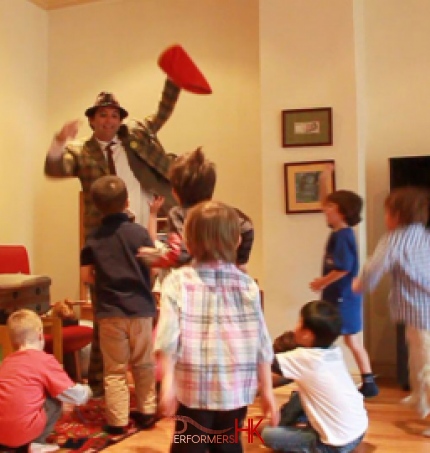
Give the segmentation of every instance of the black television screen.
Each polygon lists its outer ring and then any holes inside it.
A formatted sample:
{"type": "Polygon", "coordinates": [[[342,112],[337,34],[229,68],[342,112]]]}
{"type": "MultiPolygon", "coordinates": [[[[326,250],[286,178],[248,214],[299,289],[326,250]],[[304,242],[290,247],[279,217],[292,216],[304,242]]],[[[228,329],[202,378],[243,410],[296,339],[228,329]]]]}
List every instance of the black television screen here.
{"type": "MultiPolygon", "coordinates": [[[[428,189],[430,194],[430,156],[413,156],[411,157],[397,157],[389,159],[390,167],[390,189],[392,189],[404,186],[415,186],[428,189]]],[[[427,226],[430,227],[430,219],[427,226]]],[[[430,205],[429,207],[429,214],[430,212],[430,205]]]]}

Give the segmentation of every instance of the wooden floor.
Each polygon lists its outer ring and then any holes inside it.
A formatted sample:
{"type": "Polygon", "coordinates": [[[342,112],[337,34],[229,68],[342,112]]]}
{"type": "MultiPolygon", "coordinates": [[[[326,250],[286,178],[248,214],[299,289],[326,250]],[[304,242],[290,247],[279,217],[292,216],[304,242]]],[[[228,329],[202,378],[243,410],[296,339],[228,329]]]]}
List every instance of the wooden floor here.
{"type": "MultiPolygon", "coordinates": [[[[430,428],[430,420],[424,421],[419,419],[413,411],[399,403],[399,400],[408,395],[394,384],[378,382],[381,386],[381,394],[377,397],[366,401],[366,407],[369,414],[370,426],[363,443],[356,449],[356,453],[389,453],[393,452],[412,453],[430,453],[430,439],[422,436],[421,432],[425,429],[430,428]]],[[[168,453],[174,424],[171,420],[164,419],[160,421],[154,429],[140,432],[117,444],[105,450],[106,453],[168,453]]],[[[257,453],[270,452],[261,443],[257,437],[252,444],[248,444],[244,437],[244,453],[257,453]]],[[[276,389],[275,392],[279,405],[287,400],[289,394],[293,387],[291,385],[276,389]]],[[[257,398],[256,403],[249,407],[248,415],[257,417],[260,412],[257,398]]]]}

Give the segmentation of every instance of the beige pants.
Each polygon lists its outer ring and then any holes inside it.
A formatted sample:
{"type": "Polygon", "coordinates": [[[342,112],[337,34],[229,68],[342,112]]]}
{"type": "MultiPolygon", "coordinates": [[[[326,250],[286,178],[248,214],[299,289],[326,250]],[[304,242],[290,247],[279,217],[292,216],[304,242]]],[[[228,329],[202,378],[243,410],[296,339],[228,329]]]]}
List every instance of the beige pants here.
{"type": "Polygon", "coordinates": [[[422,330],[410,326],[406,326],[406,338],[408,343],[409,365],[409,376],[411,388],[411,396],[407,398],[407,403],[411,405],[415,408],[423,419],[430,413],[430,331],[422,330]]]}
{"type": "Polygon", "coordinates": [[[107,423],[112,426],[126,426],[129,421],[129,412],[130,400],[127,379],[127,373],[129,364],[134,379],[137,407],[138,411],[147,414],[154,414],[156,410],[155,381],[152,333],[153,318],[106,318],[99,321],[100,331],[100,347],[102,352],[104,365],[104,380],[107,423]]]}

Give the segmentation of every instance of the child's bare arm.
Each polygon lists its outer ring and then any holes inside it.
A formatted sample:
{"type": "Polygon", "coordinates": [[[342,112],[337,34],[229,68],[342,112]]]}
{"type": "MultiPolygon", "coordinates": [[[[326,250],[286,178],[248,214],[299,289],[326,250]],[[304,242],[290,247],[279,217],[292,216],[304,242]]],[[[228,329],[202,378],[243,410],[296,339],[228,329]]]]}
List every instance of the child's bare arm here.
{"type": "Polygon", "coordinates": [[[362,281],[360,277],[357,277],[353,279],[352,285],[352,289],[354,293],[359,293],[363,292],[363,286],[362,281]]]}
{"type": "Polygon", "coordinates": [[[260,386],[261,404],[264,415],[269,416],[271,425],[276,427],[279,423],[279,411],[273,393],[272,382],[271,363],[267,362],[260,362],[258,365],[258,374],[260,386]]]}
{"type": "Polygon", "coordinates": [[[331,284],[345,276],[348,272],[348,271],[333,270],[324,276],[314,279],[309,285],[311,290],[317,292],[322,290],[331,284]]]}
{"type": "Polygon", "coordinates": [[[95,281],[94,265],[85,265],[81,266],[80,270],[81,280],[84,284],[89,284],[93,285],[95,281]]]}
{"type": "Polygon", "coordinates": [[[166,198],[156,195],[152,201],[148,203],[149,205],[149,214],[148,227],[147,227],[149,235],[153,242],[155,242],[157,238],[157,221],[158,213],[166,198]]]}
{"type": "Polygon", "coordinates": [[[160,409],[161,413],[165,416],[172,416],[176,413],[178,404],[176,397],[176,387],[174,379],[174,373],[175,361],[172,355],[161,351],[158,352],[161,359],[161,363],[163,372],[163,377],[161,385],[160,405],[160,409]]]}

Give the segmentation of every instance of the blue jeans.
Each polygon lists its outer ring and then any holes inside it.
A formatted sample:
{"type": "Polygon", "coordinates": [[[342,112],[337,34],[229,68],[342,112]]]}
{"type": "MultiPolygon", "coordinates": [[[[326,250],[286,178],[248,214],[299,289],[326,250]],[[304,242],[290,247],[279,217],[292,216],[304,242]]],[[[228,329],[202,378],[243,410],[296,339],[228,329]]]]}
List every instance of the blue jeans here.
{"type": "Polygon", "coordinates": [[[327,445],[322,443],[318,434],[312,427],[308,426],[303,428],[292,426],[281,426],[277,427],[267,427],[263,429],[262,436],[265,446],[281,452],[314,453],[347,453],[351,452],[359,445],[363,438],[364,434],[355,440],[345,445],[336,447],[327,445]]]}

